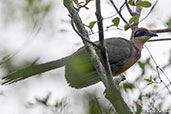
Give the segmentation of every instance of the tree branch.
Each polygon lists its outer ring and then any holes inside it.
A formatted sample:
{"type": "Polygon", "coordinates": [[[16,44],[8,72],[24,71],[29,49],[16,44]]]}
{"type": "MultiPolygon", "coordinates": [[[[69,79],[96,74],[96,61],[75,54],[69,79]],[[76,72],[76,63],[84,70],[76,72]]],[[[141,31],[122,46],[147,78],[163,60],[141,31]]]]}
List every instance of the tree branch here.
{"type": "Polygon", "coordinates": [[[121,6],[119,12],[121,12],[123,7],[127,4],[127,0],[125,0],[125,1],[121,6]]]}
{"type": "Polygon", "coordinates": [[[74,25],[73,19],[71,19],[71,24],[73,29],[83,40],[87,42],[100,49],[101,47],[90,40],[83,37],[79,32],[74,25]]]}
{"type": "Polygon", "coordinates": [[[128,24],[128,23],[124,17],[123,17],[121,13],[117,8],[113,1],[114,0],[110,0],[111,3],[118,14],[125,23],[128,24]]]}
{"type": "MultiPolygon", "coordinates": [[[[93,64],[96,69],[97,72],[101,79],[104,83],[105,87],[107,87],[106,90],[106,98],[112,103],[116,110],[119,114],[123,114],[127,113],[128,114],[132,114],[126,103],[124,101],[119,91],[113,82],[112,77],[106,75],[105,69],[103,65],[100,60],[99,56],[97,55],[95,50],[93,46],[89,43],[87,42],[82,38],[84,44],[88,52],[89,53],[93,64]]],[[[87,39],[89,39],[89,36],[87,34],[87,30],[81,25],[82,23],[82,21],[78,14],[78,12],[73,8],[72,4],[72,0],[65,0],[63,1],[65,6],[68,10],[77,28],[77,29],[81,35],[81,37],[83,37],[87,39]]],[[[100,38],[103,38],[103,34],[102,37],[100,38]]]]}
{"type": "Polygon", "coordinates": [[[88,33],[84,26],[82,26],[82,21],[79,15],[78,14],[77,10],[74,9],[72,5],[72,0],[63,0],[64,4],[64,5],[68,10],[75,25],[76,25],[77,29],[81,35],[80,35],[82,39],[86,49],[87,49],[87,51],[90,55],[92,62],[94,66],[95,67],[98,74],[99,75],[103,77],[106,77],[106,74],[103,66],[98,55],[97,54],[93,46],[89,43],[84,40],[84,39],[88,39],[89,41],[89,37],[87,33],[88,33]]]}
{"type": "Polygon", "coordinates": [[[142,19],[139,21],[139,23],[145,20],[150,14],[153,10],[157,4],[158,0],[156,0],[156,1],[152,7],[151,8],[147,15],[142,19]]]}
{"type": "Polygon", "coordinates": [[[134,14],[134,13],[131,8],[130,8],[128,3],[126,3],[126,5],[127,9],[131,16],[135,15],[134,14]]]}
{"type": "Polygon", "coordinates": [[[171,28],[165,28],[167,29],[163,29],[151,30],[152,32],[159,33],[171,32],[171,28]]]}
{"type": "MultiPolygon", "coordinates": [[[[127,0],[125,0],[125,1],[121,6],[119,10],[120,13],[124,8],[125,4],[127,4],[127,0]]],[[[108,17],[102,18],[105,19],[109,19],[117,15],[119,13],[116,13],[108,17]]]]}
{"type": "Polygon", "coordinates": [[[103,19],[101,15],[101,2],[100,0],[96,0],[96,15],[98,22],[99,37],[100,47],[101,45],[101,50],[102,60],[106,74],[106,77],[104,77],[100,75],[100,78],[104,84],[106,88],[106,96],[105,96],[112,104],[118,113],[121,114],[127,113],[127,114],[131,113],[130,109],[128,107],[121,96],[121,95],[118,89],[117,88],[117,87],[113,80],[112,75],[112,74],[109,62],[108,53],[107,53],[105,44],[104,39],[104,33],[99,31],[103,31],[103,19]]]}
{"type": "MultiPolygon", "coordinates": [[[[150,14],[156,5],[158,1],[159,0],[156,0],[156,1],[152,7],[151,8],[147,15],[142,19],[139,21],[139,19],[141,11],[139,10],[140,6],[136,6],[136,12],[132,13],[133,15],[131,16],[136,16],[137,18],[135,22],[134,23],[134,24],[130,25],[132,26],[128,26],[132,29],[131,40],[133,37],[133,35],[136,28],[138,28],[138,24],[146,19],[150,14]]],[[[141,0],[137,0],[136,2],[140,1],[141,0]]]]}
{"type": "MultiPolygon", "coordinates": [[[[141,12],[139,9],[140,9],[140,8],[139,4],[137,7],[136,5],[136,10],[133,14],[133,16],[136,16],[137,18],[134,22],[134,24],[128,27],[132,28],[131,29],[132,31],[130,40],[131,38],[132,40],[135,30],[138,28],[139,20],[141,12]]],[[[141,0],[137,0],[136,2],[140,1],[141,0]]]]}
{"type": "Polygon", "coordinates": [[[160,41],[171,41],[171,38],[165,38],[161,39],[156,39],[150,40],[147,42],[151,42],[160,41]]]}
{"type": "Polygon", "coordinates": [[[108,53],[107,53],[105,44],[104,39],[104,32],[99,32],[102,31],[103,31],[103,19],[101,15],[100,0],[96,0],[96,15],[98,22],[99,37],[99,40],[101,48],[101,52],[103,63],[107,76],[108,76],[112,77],[112,73],[110,67],[108,56],[108,53]]]}

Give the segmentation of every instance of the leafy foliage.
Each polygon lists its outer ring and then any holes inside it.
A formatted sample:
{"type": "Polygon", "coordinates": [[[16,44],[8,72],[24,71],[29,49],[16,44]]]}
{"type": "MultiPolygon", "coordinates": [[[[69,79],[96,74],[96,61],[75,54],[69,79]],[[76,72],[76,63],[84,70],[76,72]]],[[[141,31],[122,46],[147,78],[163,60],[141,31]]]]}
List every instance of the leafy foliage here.
{"type": "Polygon", "coordinates": [[[171,17],[166,23],[166,24],[170,29],[171,27],[171,17]]]}
{"type": "Polygon", "coordinates": [[[129,2],[129,5],[133,6],[137,6],[136,5],[134,0],[129,0],[128,4],[129,2]]]}
{"type": "Polygon", "coordinates": [[[112,20],[113,24],[113,26],[118,26],[120,22],[120,19],[121,18],[117,17],[112,20]]]}
{"type": "Polygon", "coordinates": [[[88,98],[89,108],[89,114],[116,114],[116,112],[112,106],[109,105],[111,104],[106,103],[105,105],[104,102],[100,102],[98,98],[95,96],[90,94],[88,97],[90,98],[88,98]],[[105,106],[106,105],[108,106],[105,106]]]}
{"type": "MultiPolygon", "coordinates": [[[[41,28],[43,24],[49,24],[49,23],[46,19],[48,14],[52,11],[53,4],[52,1],[45,2],[45,0],[23,0],[19,2],[8,0],[1,0],[0,2],[1,2],[3,7],[1,11],[2,14],[4,19],[3,18],[4,22],[2,23],[7,24],[11,22],[23,21],[25,26],[26,26],[26,29],[30,28],[33,29],[37,28],[41,28]]],[[[51,21],[52,23],[52,20],[51,21]]]]}
{"type": "Polygon", "coordinates": [[[129,0],[128,4],[129,2],[129,5],[133,6],[137,6],[138,5],[145,8],[149,8],[152,4],[148,1],[143,1],[141,0],[136,3],[135,4],[135,0],[129,0]]]}
{"type": "Polygon", "coordinates": [[[138,64],[142,71],[141,75],[144,75],[145,74],[145,70],[147,69],[144,69],[148,66],[151,66],[149,67],[153,68],[150,62],[151,59],[149,58],[147,58],[144,62],[140,61],[138,61],[138,64]]]}
{"type": "Polygon", "coordinates": [[[74,2],[73,7],[74,8],[75,8],[79,10],[79,9],[84,8],[88,10],[89,8],[86,6],[93,0],[85,0],[80,2],[77,0],[73,0],[73,4],[74,2]],[[75,5],[76,5],[76,6],[75,7],[75,5]]]}
{"type": "Polygon", "coordinates": [[[150,78],[143,79],[148,82],[148,86],[149,85],[153,83],[152,76],[150,76],[150,78]]]}
{"type": "Polygon", "coordinates": [[[50,104],[49,101],[50,97],[51,99],[51,93],[48,93],[44,98],[40,98],[36,97],[35,99],[35,103],[28,102],[27,105],[27,107],[25,108],[33,109],[37,107],[42,107],[42,113],[47,114],[72,114],[71,111],[67,110],[69,109],[68,103],[66,99],[67,98],[64,98],[58,101],[58,99],[54,104],[50,104]]]}
{"type": "Polygon", "coordinates": [[[136,103],[136,113],[134,114],[141,114],[142,110],[142,106],[140,104],[136,103]]]}
{"type": "Polygon", "coordinates": [[[149,1],[138,1],[137,4],[138,5],[142,6],[140,7],[148,8],[152,5],[151,4],[149,1]]]}
{"type": "Polygon", "coordinates": [[[129,29],[129,25],[127,23],[126,25],[125,23],[124,28],[125,31],[129,29]]]}
{"type": "Polygon", "coordinates": [[[137,16],[133,16],[133,17],[129,19],[129,24],[132,24],[137,18],[137,16]]]}
{"type": "MultiPolygon", "coordinates": [[[[160,97],[159,92],[160,94],[160,91],[154,92],[156,91],[152,91],[149,93],[144,93],[142,89],[138,99],[137,100],[134,105],[135,105],[136,109],[135,113],[137,114],[150,112],[157,113],[162,111],[163,102],[159,102],[159,99],[163,101],[164,98],[160,97]],[[146,101],[150,104],[147,105],[144,103],[148,103],[146,101]],[[156,105],[156,102],[158,102],[159,105],[156,105]],[[145,110],[144,107],[147,106],[145,110]]],[[[51,9],[52,4],[43,4],[41,1],[43,0],[36,0],[38,1],[32,0],[27,0],[25,5],[22,7],[26,8],[22,11],[28,12],[29,15],[25,15],[27,14],[25,13],[22,14],[30,21],[31,20],[35,24],[41,20],[38,19],[44,19],[44,18],[48,13],[51,9]],[[37,9],[37,7],[39,8],[41,9],[37,9]]],[[[62,114],[62,113],[66,114],[71,112],[70,111],[66,112],[68,109],[68,105],[69,103],[64,99],[57,101],[53,104],[49,104],[48,102],[52,94],[48,94],[46,97],[42,98],[35,98],[36,103],[30,103],[30,106],[35,106],[39,105],[48,110],[52,110],[54,114],[58,113],[62,114]]],[[[108,104],[104,102],[100,102],[96,96],[90,95],[88,96],[90,97],[85,97],[89,104],[89,113],[92,114],[111,114],[115,113],[115,110],[111,107],[107,107],[107,108],[103,105],[108,105],[108,104]]],[[[136,88],[135,87],[137,83],[139,84],[139,81],[136,80],[137,82],[129,83],[131,82],[124,82],[121,86],[125,92],[128,92],[128,90],[134,91],[136,88]]],[[[134,0],[129,0],[129,5],[133,6],[140,5],[141,7],[148,8],[151,6],[151,3],[147,1],[139,1],[136,5],[134,0]]],[[[151,65],[149,57],[145,62],[140,62],[139,60],[138,64],[142,72],[141,75],[144,75],[146,71],[146,66],[151,66],[151,65]]],[[[77,7],[75,8],[79,9],[83,7],[84,8],[88,9],[87,4],[92,0],[85,0],[85,2],[78,2],[78,0],[74,0],[74,4],[75,3],[77,7]]],[[[4,67],[10,72],[14,71],[15,69],[10,60],[8,63],[4,67]]],[[[145,80],[151,85],[157,80],[151,76],[148,78],[143,79],[145,80]]],[[[113,24],[113,26],[118,26],[120,23],[120,19],[121,18],[117,17],[112,20],[113,24]]],[[[89,29],[93,29],[94,25],[98,22],[97,21],[93,21],[86,25],[89,29]]],[[[131,24],[136,20],[136,17],[133,17],[129,19],[129,24],[131,24]]],[[[171,27],[171,18],[166,24],[170,27],[171,27]]],[[[129,25],[124,25],[125,30],[129,29],[129,25]]],[[[32,67],[30,67],[30,73],[32,73],[31,69],[35,69],[32,67]]],[[[171,58],[170,56],[169,65],[171,62],[171,58]]],[[[156,86],[155,88],[154,86],[154,90],[157,90],[156,86]]],[[[26,71],[27,70],[28,72],[28,69],[24,70],[26,71]]],[[[168,112],[169,108],[168,110],[165,110],[168,112]]],[[[152,67],[149,68],[153,69],[152,67]]],[[[26,74],[25,71],[24,74],[26,74]]],[[[14,13],[9,13],[12,14],[14,13]]]]}
{"type": "Polygon", "coordinates": [[[39,25],[50,11],[52,7],[52,3],[49,2],[49,3],[44,4],[44,1],[42,0],[35,0],[37,1],[33,0],[26,0],[26,2],[23,8],[23,17],[27,19],[24,20],[31,21],[34,25],[32,26],[39,25]]]}
{"type": "Polygon", "coordinates": [[[91,30],[92,30],[94,26],[98,21],[93,21],[88,24],[90,25],[82,24],[82,25],[87,27],[91,30]]]}
{"type": "Polygon", "coordinates": [[[125,31],[128,30],[131,25],[136,21],[137,17],[138,16],[134,16],[129,19],[129,23],[124,25],[124,29],[125,31]]]}
{"type": "Polygon", "coordinates": [[[133,83],[127,82],[122,83],[119,87],[120,87],[120,88],[125,90],[126,92],[129,88],[130,90],[133,89],[135,87],[133,83]]]}

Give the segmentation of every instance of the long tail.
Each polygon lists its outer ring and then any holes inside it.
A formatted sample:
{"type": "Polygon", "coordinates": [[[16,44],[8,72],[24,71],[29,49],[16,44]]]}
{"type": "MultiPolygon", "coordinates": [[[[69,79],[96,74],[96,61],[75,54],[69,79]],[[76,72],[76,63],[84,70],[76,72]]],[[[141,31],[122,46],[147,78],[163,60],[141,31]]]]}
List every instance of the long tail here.
{"type": "Polygon", "coordinates": [[[71,56],[67,56],[67,57],[53,61],[37,65],[33,65],[25,68],[23,69],[18,70],[12,73],[7,75],[2,78],[3,82],[2,85],[5,84],[10,84],[18,81],[23,80],[30,77],[35,75],[38,74],[48,71],[64,66],[65,66],[66,63],[70,57],[71,56]]]}

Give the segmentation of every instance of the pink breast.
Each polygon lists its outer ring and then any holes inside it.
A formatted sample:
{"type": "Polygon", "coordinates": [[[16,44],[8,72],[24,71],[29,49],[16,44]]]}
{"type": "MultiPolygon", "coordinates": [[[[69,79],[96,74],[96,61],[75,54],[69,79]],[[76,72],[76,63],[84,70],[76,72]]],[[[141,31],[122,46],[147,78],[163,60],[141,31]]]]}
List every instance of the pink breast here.
{"type": "Polygon", "coordinates": [[[116,76],[114,75],[120,75],[118,74],[122,73],[128,69],[138,61],[141,56],[141,47],[136,47],[138,46],[134,45],[131,51],[131,55],[127,62],[117,71],[112,75],[116,76]]]}

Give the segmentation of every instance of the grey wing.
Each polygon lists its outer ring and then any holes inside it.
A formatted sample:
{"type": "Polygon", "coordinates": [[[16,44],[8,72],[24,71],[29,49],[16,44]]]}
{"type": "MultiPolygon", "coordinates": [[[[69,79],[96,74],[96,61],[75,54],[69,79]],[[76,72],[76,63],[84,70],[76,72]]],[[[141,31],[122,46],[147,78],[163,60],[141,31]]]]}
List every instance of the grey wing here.
{"type": "MultiPolygon", "coordinates": [[[[71,58],[66,65],[65,69],[66,73],[65,75],[66,79],[70,85],[71,86],[77,88],[82,88],[96,83],[100,81],[99,77],[91,61],[90,57],[87,53],[85,49],[86,48],[82,48],[79,50],[74,54],[73,54],[71,58]]],[[[131,44],[128,40],[122,39],[119,38],[119,39],[110,38],[105,40],[109,57],[109,61],[111,66],[112,72],[114,72],[118,69],[124,64],[126,63],[130,55],[130,50],[131,44]]],[[[97,49],[97,53],[99,54],[100,57],[100,51],[101,50],[97,49]]],[[[96,43],[98,43],[97,41],[96,43]]]]}
{"type": "Polygon", "coordinates": [[[128,40],[127,40],[120,38],[115,39],[113,38],[109,38],[111,39],[107,39],[106,42],[107,49],[109,57],[109,61],[111,66],[111,69],[113,73],[116,71],[127,62],[131,54],[132,44],[133,46],[132,42],[131,42],[128,40]]]}

